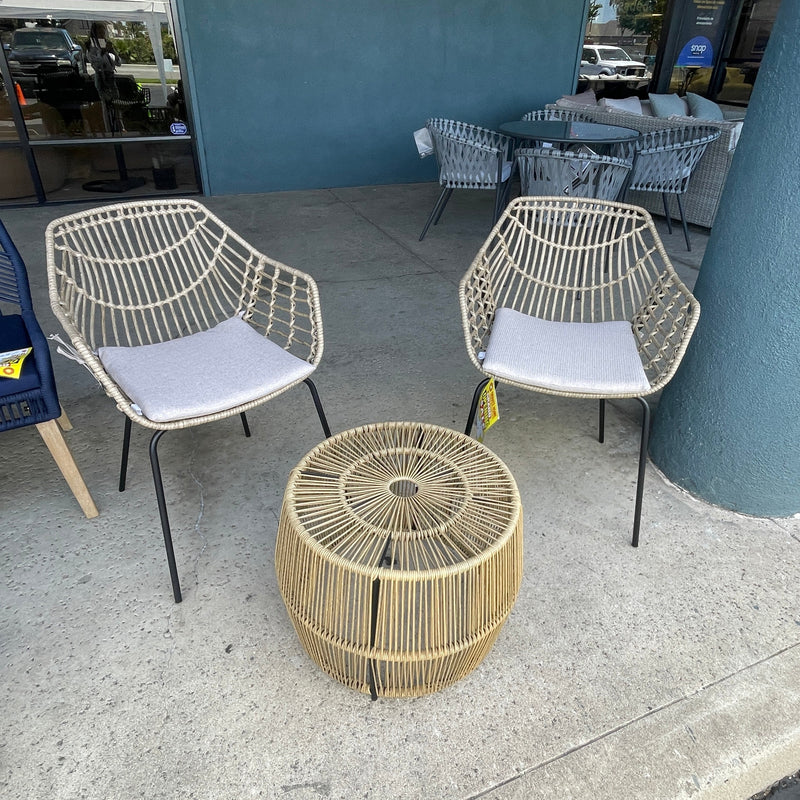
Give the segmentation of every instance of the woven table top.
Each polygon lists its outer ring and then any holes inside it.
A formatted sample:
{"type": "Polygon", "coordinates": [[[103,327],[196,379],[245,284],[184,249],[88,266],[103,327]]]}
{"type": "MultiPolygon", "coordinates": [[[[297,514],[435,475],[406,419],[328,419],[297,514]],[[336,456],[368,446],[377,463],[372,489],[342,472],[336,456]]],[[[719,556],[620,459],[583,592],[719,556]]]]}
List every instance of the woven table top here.
{"type": "Polygon", "coordinates": [[[324,550],[326,558],[347,563],[353,569],[377,575],[390,571],[449,571],[473,559],[481,561],[509,540],[522,511],[515,480],[501,460],[479,442],[452,430],[422,423],[394,422],[368,425],[338,434],[317,446],[294,468],[287,486],[284,510],[294,517],[292,527],[310,546],[324,550]]]}

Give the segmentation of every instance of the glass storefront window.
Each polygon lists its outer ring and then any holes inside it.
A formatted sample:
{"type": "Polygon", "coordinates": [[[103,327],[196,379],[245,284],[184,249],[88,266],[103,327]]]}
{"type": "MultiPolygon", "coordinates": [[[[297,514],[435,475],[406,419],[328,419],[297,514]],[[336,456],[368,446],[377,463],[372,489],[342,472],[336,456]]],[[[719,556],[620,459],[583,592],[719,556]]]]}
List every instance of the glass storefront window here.
{"type": "Polygon", "coordinates": [[[598,96],[623,96],[627,93],[645,97],[648,91],[684,94],[690,92],[702,95],[722,104],[747,105],[781,0],[593,0],[590,5],[582,62],[586,61],[586,45],[621,46],[631,59],[643,62],[651,73],[649,82],[621,81],[618,67],[611,76],[582,76],[583,86],[597,89],[598,96]]]}
{"type": "Polygon", "coordinates": [[[668,0],[607,0],[603,2],[591,2],[581,61],[582,71],[578,89],[592,88],[599,97],[621,97],[635,94],[645,98],[650,86],[668,0]]]}
{"type": "Polygon", "coordinates": [[[22,148],[18,147],[1,147],[0,153],[0,201],[29,202],[35,202],[36,196],[32,178],[28,163],[22,148]]]}
{"type": "Polygon", "coordinates": [[[144,21],[114,19],[110,2],[108,19],[49,19],[26,18],[0,19],[0,35],[5,63],[1,72],[9,79],[11,92],[0,91],[0,142],[8,138],[30,144],[42,181],[47,200],[84,199],[105,194],[152,194],[163,191],[199,192],[187,104],[184,92],[178,53],[165,12],[144,21]],[[45,180],[43,169],[50,176],[63,172],[62,179],[45,180]],[[22,135],[16,128],[24,124],[22,135]]]}
{"type": "Polygon", "coordinates": [[[28,107],[29,135],[57,138],[72,137],[77,138],[128,135],[170,135],[169,124],[179,119],[187,124],[185,105],[181,100],[182,80],[173,41],[166,25],[161,26],[162,63],[157,65],[151,35],[142,23],[71,20],[63,22],[63,26],[45,27],[28,19],[23,26],[15,29],[5,50],[9,68],[22,102],[28,107]]]}

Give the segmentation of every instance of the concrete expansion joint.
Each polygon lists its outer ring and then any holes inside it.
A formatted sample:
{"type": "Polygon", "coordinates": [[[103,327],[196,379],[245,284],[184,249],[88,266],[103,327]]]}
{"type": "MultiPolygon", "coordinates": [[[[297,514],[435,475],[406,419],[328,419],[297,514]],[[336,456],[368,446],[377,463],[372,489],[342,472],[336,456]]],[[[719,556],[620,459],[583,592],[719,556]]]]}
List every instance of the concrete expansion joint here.
{"type": "MultiPolygon", "coordinates": [[[[416,261],[422,264],[428,269],[430,274],[440,274],[434,266],[409,247],[405,240],[392,234],[392,232],[379,225],[375,220],[364,214],[356,204],[341,197],[336,193],[334,189],[328,189],[329,194],[338,202],[346,206],[356,216],[367,223],[393,242],[398,247],[416,261]]],[[[421,274],[419,273],[408,273],[405,275],[395,275],[391,278],[408,277],[421,274]]]]}
{"type": "MultiPolygon", "coordinates": [[[[516,782],[532,775],[575,754],[588,749],[596,744],[623,732],[650,718],[655,717],[677,706],[689,702],[716,687],[735,677],[800,647],[799,640],[765,657],[699,687],[657,707],[651,708],[640,714],[576,745],[552,757],[532,766],[519,769],[516,774],[499,782],[476,794],[470,796],[465,800],[475,800],[492,795],[503,787],[511,786],[516,782]]],[[[683,727],[693,742],[697,742],[696,732],[685,723],[683,727]]]]}

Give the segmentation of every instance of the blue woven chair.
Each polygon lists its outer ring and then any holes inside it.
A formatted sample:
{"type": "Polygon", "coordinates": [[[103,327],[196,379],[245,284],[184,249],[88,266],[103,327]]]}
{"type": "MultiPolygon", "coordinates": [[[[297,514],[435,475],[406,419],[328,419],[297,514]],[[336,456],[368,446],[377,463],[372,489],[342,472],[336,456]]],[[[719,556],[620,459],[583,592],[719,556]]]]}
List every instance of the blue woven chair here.
{"type": "Polygon", "coordinates": [[[86,516],[90,518],[98,515],[97,509],[62,434],[60,424],[66,431],[72,427],[60,408],[47,341],[34,315],[25,264],[2,222],[0,222],[0,353],[32,347],[32,352],[25,358],[19,378],[0,377],[0,432],[31,425],[35,425],[86,516]]]}

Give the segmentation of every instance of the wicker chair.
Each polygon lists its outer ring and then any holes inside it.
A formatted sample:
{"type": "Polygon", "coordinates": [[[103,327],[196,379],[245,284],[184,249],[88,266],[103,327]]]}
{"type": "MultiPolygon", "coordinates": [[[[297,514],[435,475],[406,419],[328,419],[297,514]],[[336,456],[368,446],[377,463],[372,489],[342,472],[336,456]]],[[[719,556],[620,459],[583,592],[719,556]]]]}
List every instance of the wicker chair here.
{"type": "Polygon", "coordinates": [[[699,305],[674,271],[649,214],[637,206],[607,201],[547,197],[522,197],[512,201],[460,283],[460,301],[466,346],[472,363],[486,376],[476,388],[465,431],[470,434],[481,390],[492,377],[513,386],[565,397],[596,398],[599,402],[599,441],[603,441],[606,398],[634,398],[640,403],[643,413],[632,545],[638,546],[643,484],[646,463],[650,413],[645,397],[663,388],[673,376],[683,356],[699,317],[699,305]]]}
{"type": "Polygon", "coordinates": [[[526,196],[555,196],[560,195],[611,200],[617,199],[631,170],[630,163],[616,157],[599,155],[590,151],[558,150],[554,148],[520,148],[514,153],[519,171],[521,195],[526,196]]]}
{"type": "Polygon", "coordinates": [[[72,341],[76,357],[88,368],[125,416],[125,424],[119,489],[124,491],[132,421],[152,431],[150,458],[175,602],[182,600],[156,446],[165,432],[240,415],[246,437],[250,434],[245,412],[303,382],[308,385],[326,436],[331,434],[311,376],[324,350],[317,286],[310,276],[279,263],[256,251],[197,201],[178,199],[134,202],[87,210],[53,221],[46,231],[48,277],[52,309],[72,341]]]}
{"type": "Polygon", "coordinates": [[[479,189],[495,191],[495,202],[492,220],[493,225],[505,206],[513,163],[511,159],[512,141],[509,137],[481,127],[446,119],[435,118],[427,120],[426,126],[431,135],[439,168],[439,180],[442,190],[426,222],[419,239],[423,240],[431,224],[437,225],[454,189],[479,189]]]}
{"type": "Polygon", "coordinates": [[[686,219],[681,197],[687,191],[692,174],[709,145],[721,136],[721,130],[708,126],[673,127],[642,134],[634,146],[634,163],[627,191],[656,192],[662,195],[668,230],[672,234],[672,225],[667,198],[667,194],[674,194],[677,203],[688,251],[691,247],[686,219]]]}
{"type": "Polygon", "coordinates": [[[0,432],[35,425],[87,518],[98,516],[98,511],[61,431],[72,427],[61,408],[57,394],[48,345],[33,310],[27,274],[23,260],[2,222],[0,222],[0,302],[5,310],[0,310],[0,351],[5,353],[32,348],[24,360],[19,374],[15,377],[3,377],[0,372],[0,432]]]}

